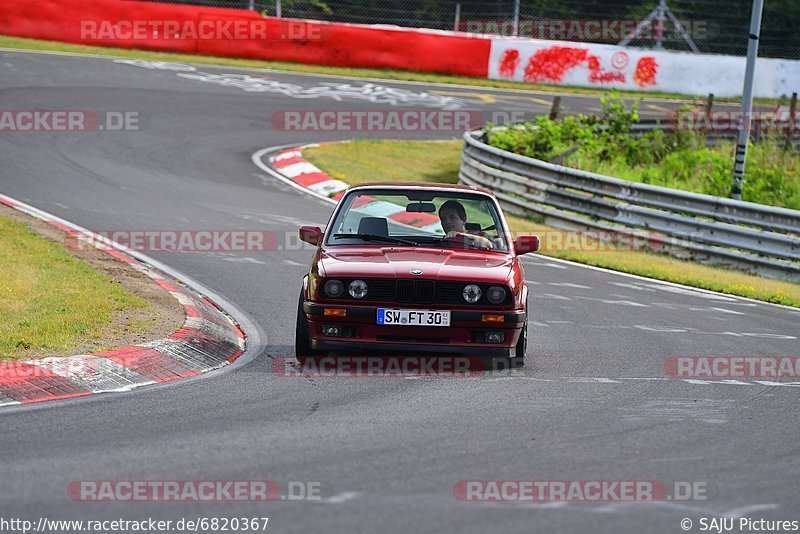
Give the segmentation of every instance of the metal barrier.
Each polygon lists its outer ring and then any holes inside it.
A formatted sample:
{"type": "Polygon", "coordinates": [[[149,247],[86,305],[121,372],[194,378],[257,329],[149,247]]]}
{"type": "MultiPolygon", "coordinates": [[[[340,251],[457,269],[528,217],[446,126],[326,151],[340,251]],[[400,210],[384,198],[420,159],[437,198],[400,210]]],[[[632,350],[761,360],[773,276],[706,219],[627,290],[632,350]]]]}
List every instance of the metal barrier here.
{"type": "MultiPolygon", "coordinates": [[[[657,130],[665,131],[670,130],[675,131],[678,127],[673,118],[673,123],[659,119],[642,119],[631,127],[630,134],[636,137],[646,135],[657,130]]],[[[707,131],[703,132],[707,145],[712,146],[717,143],[726,140],[737,141],[738,129],[734,128],[723,130],[716,130],[713,127],[707,131]]],[[[765,130],[763,126],[759,121],[754,119],[751,123],[750,138],[756,142],[765,136],[776,133],[777,129],[765,130]]],[[[796,148],[800,149],[800,119],[800,114],[796,113],[796,117],[793,123],[795,125],[789,133],[789,140],[793,143],[796,148]]],[[[694,128],[701,131],[698,124],[694,128]]],[[[787,136],[784,130],[780,135],[787,136]]]]}
{"type": "Polygon", "coordinates": [[[800,282],[800,211],[774,207],[628,181],[553,164],[492,147],[480,140],[484,131],[466,132],[459,178],[461,183],[493,190],[506,211],[525,216],[534,216],[557,228],[609,232],[622,236],[641,236],[643,231],[647,233],[651,249],[667,252],[679,257],[741,269],[770,277],[800,282]]]}

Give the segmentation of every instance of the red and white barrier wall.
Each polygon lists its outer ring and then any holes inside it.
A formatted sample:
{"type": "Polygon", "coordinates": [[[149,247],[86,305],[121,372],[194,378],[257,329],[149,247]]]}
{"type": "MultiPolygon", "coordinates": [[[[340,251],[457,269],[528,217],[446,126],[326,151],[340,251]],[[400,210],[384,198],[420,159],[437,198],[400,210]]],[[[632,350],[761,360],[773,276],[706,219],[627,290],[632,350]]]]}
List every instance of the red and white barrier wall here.
{"type": "MultiPolygon", "coordinates": [[[[522,39],[493,39],[491,48],[488,77],[494,79],[505,79],[524,82],[665,92],[705,95],[710,93],[724,97],[741,95],[745,68],[745,57],[649,50],[597,44],[586,44],[558,41],[522,39]]],[[[800,61],[761,58],[757,61],[755,95],[762,97],[779,97],[800,90],[800,61]]]]}
{"type": "MultiPolygon", "coordinates": [[[[0,2],[0,34],[85,44],[339,66],[399,69],[561,85],[732,96],[741,94],[745,60],[741,57],[646,50],[605,45],[529,39],[494,38],[453,32],[266,18],[250,11],[117,0],[52,0],[0,2]],[[248,38],[173,38],[155,31],[131,36],[120,35],[118,29],[135,21],[182,22],[197,28],[206,23],[236,22],[260,28],[248,38]],[[86,28],[100,29],[95,36],[87,36],[86,28]]],[[[779,97],[800,89],[800,60],[759,59],[756,75],[755,94],[761,97],[779,97]]]]}
{"type": "Polygon", "coordinates": [[[392,27],[356,25],[269,18],[244,10],[113,0],[4,0],[0,5],[0,34],[83,44],[270,60],[276,60],[324,65],[381,68],[453,73],[466,76],[485,77],[491,41],[487,38],[474,38],[443,32],[403,29],[392,27]],[[252,38],[217,39],[169,38],[154,31],[144,37],[133,31],[120,32],[117,28],[129,27],[132,21],[187,22],[183,27],[206,28],[200,24],[216,21],[246,23],[245,34],[252,34],[252,38]],[[87,29],[96,30],[97,37],[86,37],[87,29]]]}

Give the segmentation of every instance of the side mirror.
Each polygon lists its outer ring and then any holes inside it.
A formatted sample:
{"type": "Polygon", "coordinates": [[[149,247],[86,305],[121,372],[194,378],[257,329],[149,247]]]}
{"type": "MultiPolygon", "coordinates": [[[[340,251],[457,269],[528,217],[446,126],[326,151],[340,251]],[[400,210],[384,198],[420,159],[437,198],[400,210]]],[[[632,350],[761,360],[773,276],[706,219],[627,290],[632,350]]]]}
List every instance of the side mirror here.
{"type": "Polygon", "coordinates": [[[516,238],[514,242],[514,248],[517,255],[526,254],[532,252],[536,252],[539,248],[539,237],[535,235],[521,235],[516,238]]]}
{"type": "Polygon", "coordinates": [[[318,246],[320,241],[322,237],[322,230],[318,227],[305,225],[300,228],[299,232],[299,236],[301,240],[305,242],[313,245],[318,246]]]}

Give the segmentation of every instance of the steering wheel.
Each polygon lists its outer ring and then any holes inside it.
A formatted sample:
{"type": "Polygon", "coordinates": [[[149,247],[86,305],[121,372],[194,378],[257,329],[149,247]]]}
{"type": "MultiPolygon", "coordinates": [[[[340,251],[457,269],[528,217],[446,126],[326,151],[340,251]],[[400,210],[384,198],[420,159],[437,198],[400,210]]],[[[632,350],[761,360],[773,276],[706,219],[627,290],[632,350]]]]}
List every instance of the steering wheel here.
{"type": "Polygon", "coordinates": [[[458,236],[451,237],[447,235],[445,235],[440,238],[440,243],[449,242],[458,243],[463,249],[472,248],[482,250],[491,250],[494,245],[490,240],[486,239],[492,246],[481,246],[482,241],[476,238],[481,237],[468,233],[470,232],[460,232],[458,236]]]}

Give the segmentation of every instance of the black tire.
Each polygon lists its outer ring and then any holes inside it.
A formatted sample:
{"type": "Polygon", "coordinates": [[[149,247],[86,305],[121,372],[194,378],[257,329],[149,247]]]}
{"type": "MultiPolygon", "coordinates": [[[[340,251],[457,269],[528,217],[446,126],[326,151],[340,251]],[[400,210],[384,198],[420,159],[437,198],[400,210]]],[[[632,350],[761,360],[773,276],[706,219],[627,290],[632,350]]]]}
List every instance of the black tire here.
{"type": "Polygon", "coordinates": [[[511,369],[518,369],[524,367],[527,348],[528,336],[527,313],[527,306],[526,308],[526,321],[517,343],[514,347],[510,349],[507,357],[498,357],[484,360],[484,369],[495,371],[505,371],[511,369]]]}
{"type": "MultiPolygon", "coordinates": [[[[528,331],[527,321],[524,326],[514,350],[514,357],[511,362],[513,368],[522,368],[525,363],[525,359],[527,351],[528,331]]],[[[527,319],[527,312],[526,317],[527,319]]]]}
{"type": "Polygon", "coordinates": [[[303,295],[301,291],[298,304],[296,324],[295,353],[296,357],[302,365],[310,358],[322,357],[326,354],[322,351],[316,351],[311,348],[309,339],[307,318],[303,310],[303,295]]]}

